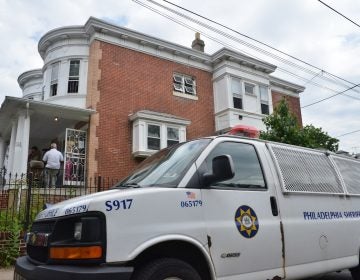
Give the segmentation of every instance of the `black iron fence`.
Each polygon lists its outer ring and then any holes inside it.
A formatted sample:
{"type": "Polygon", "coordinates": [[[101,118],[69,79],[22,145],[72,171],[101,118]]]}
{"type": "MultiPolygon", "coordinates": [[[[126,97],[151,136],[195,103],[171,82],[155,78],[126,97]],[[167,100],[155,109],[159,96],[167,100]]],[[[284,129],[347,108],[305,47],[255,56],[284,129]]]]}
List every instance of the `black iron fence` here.
{"type": "Polygon", "coordinates": [[[7,174],[4,169],[0,171],[0,232],[5,231],[15,223],[19,223],[25,231],[29,227],[36,216],[48,204],[54,204],[71,198],[80,196],[109,189],[118,182],[118,179],[112,179],[99,176],[95,178],[86,178],[80,181],[66,181],[65,184],[61,183],[52,188],[47,187],[47,180],[46,175],[30,173],[18,175],[7,174]]]}

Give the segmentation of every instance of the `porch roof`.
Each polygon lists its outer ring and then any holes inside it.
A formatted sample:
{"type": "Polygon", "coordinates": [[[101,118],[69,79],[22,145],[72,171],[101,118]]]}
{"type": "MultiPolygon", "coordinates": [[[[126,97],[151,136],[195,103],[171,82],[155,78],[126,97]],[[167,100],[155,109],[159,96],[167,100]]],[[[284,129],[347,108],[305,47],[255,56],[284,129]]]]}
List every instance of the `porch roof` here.
{"type": "Polygon", "coordinates": [[[8,137],[11,132],[12,123],[11,120],[17,120],[17,116],[20,112],[24,112],[28,113],[31,119],[31,131],[36,133],[50,135],[56,133],[59,126],[61,123],[61,127],[68,127],[75,122],[89,122],[89,116],[97,111],[90,109],[83,109],[69,106],[47,103],[49,102],[38,101],[21,98],[6,96],[4,101],[0,109],[0,136],[4,137],[8,137]],[[58,118],[57,125],[54,125],[54,120],[56,116],[58,118]]]}

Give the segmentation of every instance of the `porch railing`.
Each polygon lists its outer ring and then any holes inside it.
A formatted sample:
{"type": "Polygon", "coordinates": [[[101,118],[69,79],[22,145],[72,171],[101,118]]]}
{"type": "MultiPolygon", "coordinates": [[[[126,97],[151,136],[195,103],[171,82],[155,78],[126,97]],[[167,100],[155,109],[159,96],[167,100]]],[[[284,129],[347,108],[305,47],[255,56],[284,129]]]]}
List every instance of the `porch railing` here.
{"type": "Polygon", "coordinates": [[[6,231],[14,222],[18,222],[22,226],[24,230],[28,229],[37,214],[48,204],[54,204],[72,198],[109,189],[119,181],[118,179],[106,178],[100,176],[93,178],[86,178],[82,181],[76,182],[66,185],[58,185],[54,188],[50,188],[46,187],[46,179],[44,175],[38,176],[32,172],[25,174],[18,175],[7,174],[4,169],[0,171],[0,231],[6,231]]]}

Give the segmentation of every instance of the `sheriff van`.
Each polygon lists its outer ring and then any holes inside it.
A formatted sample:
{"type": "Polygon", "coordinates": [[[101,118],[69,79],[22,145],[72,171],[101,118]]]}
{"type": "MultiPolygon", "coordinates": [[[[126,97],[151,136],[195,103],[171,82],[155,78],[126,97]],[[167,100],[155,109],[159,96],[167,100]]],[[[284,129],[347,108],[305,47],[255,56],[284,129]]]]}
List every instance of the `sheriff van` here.
{"type": "Polygon", "coordinates": [[[147,159],[130,175],[110,190],[72,199],[52,206],[40,212],[27,235],[27,256],[17,259],[14,279],[41,280],[88,279],[175,280],[231,280],[298,279],[329,272],[350,269],[354,280],[360,280],[359,258],[360,244],[360,160],[327,152],[227,135],[187,141],[160,151],[147,159]]]}

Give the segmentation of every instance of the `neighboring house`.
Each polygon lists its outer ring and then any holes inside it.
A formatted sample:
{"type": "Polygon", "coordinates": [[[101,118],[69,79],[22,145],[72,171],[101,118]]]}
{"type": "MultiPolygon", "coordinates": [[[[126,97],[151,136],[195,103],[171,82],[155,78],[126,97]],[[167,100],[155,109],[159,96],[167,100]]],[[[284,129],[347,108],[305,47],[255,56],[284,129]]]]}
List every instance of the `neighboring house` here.
{"type": "Polygon", "coordinates": [[[5,166],[8,173],[25,173],[28,167],[27,160],[29,147],[37,145],[40,149],[47,149],[53,140],[64,154],[65,160],[62,176],[65,184],[96,176],[122,178],[146,157],[166,146],[194,138],[227,132],[235,125],[242,124],[264,129],[262,118],[272,113],[274,105],[285,96],[301,124],[299,93],[304,91],[304,87],[271,76],[277,66],[247,56],[229,49],[222,49],[211,55],[204,53],[204,43],[197,34],[191,49],[105,22],[91,17],[84,26],[73,26],[60,28],[50,31],[39,40],[38,50],[44,61],[43,68],[25,72],[19,76],[18,82],[23,92],[23,98],[6,97],[0,109],[0,167],[5,166]]]}

